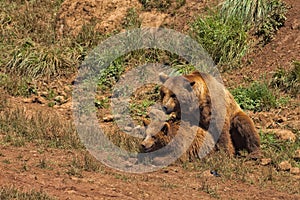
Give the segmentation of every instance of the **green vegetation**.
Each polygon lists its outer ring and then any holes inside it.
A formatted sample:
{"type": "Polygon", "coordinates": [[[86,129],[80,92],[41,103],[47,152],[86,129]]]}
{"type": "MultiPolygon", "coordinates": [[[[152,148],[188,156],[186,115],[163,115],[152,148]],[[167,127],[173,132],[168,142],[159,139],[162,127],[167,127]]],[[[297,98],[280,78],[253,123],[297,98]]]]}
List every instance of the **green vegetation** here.
{"type": "Polygon", "coordinates": [[[300,92],[300,62],[298,61],[294,61],[293,64],[293,68],[289,71],[287,71],[283,69],[278,69],[275,73],[272,78],[271,85],[273,87],[278,88],[285,92],[290,92],[293,96],[297,96],[300,92]]]}
{"type": "Polygon", "coordinates": [[[283,105],[287,102],[287,98],[284,98],[276,96],[273,91],[268,88],[268,84],[266,83],[262,83],[256,82],[247,87],[247,88],[243,87],[239,87],[232,90],[231,91],[237,102],[241,107],[243,109],[257,111],[267,111],[271,109],[272,108],[276,108],[280,106],[281,105],[283,105]]]}
{"type": "Polygon", "coordinates": [[[171,4],[171,0],[161,0],[163,1],[157,0],[139,0],[145,10],[150,10],[154,8],[159,9],[157,10],[163,11],[169,8],[171,4]]]}
{"type": "Polygon", "coordinates": [[[155,104],[155,101],[146,99],[140,102],[131,103],[130,106],[131,114],[135,117],[139,116],[146,117],[147,113],[148,114],[147,110],[148,106],[149,108],[150,106],[155,104]]]}
{"type": "Polygon", "coordinates": [[[33,94],[36,94],[36,85],[33,84],[31,79],[24,77],[18,77],[10,76],[6,74],[2,73],[0,73],[0,89],[1,87],[11,95],[14,96],[21,96],[28,97],[33,94]]]}
{"type": "Polygon", "coordinates": [[[53,200],[57,198],[51,197],[41,191],[39,192],[34,191],[30,191],[24,192],[12,187],[1,187],[0,190],[0,199],[3,200],[9,200],[13,199],[18,200],[53,200]]]}
{"type": "Polygon", "coordinates": [[[262,43],[264,44],[268,43],[272,40],[279,28],[283,26],[285,22],[286,18],[285,13],[286,15],[287,9],[286,4],[279,0],[268,0],[266,6],[266,13],[261,23],[260,22],[256,31],[256,35],[262,38],[262,43]]]}
{"type": "Polygon", "coordinates": [[[129,29],[136,28],[140,28],[141,24],[141,20],[139,18],[138,13],[137,13],[135,8],[129,8],[127,11],[127,13],[123,21],[123,28],[129,29]]]}
{"type": "MultiPolygon", "coordinates": [[[[278,164],[283,161],[289,161],[293,167],[300,167],[300,161],[294,160],[293,158],[295,150],[299,148],[300,143],[299,139],[294,142],[278,140],[273,134],[267,134],[260,131],[262,153],[264,158],[270,158],[271,162],[265,166],[258,166],[260,161],[249,161],[246,156],[247,154],[237,157],[228,157],[225,152],[215,152],[197,162],[189,163],[183,163],[184,170],[189,170],[205,172],[213,170],[219,172],[221,180],[233,180],[240,181],[265,188],[266,182],[272,181],[272,187],[276,188],[276,190],[284,192],[288,191],[292,194],[300,192],[299,187],[299,181],[289,174],[283,171],[278,171],[277,168],[278,164]],[[294,186],[295,183],[297,187],[294,186]]],[[[207,175],[197,174],[197,178],[202,182],[202,188],[198,188],[210,194],[215,192],[214,185],[208,185],[207,181],[207,175]]],[[[299,132],[295,133],[299,135],[299,132]]]]}
{"type": "Polygon", "coordinates": [[[124,64],[123,57],[117,59],[101,73],[99,78],[98,85],[99,89],[102,90],[111,90],[112,88],[117,82],[124,71],[125,69],[124,64]]]}
{"type": "Polygon", "coordinates": [[[236,18],[240,20],[244,24],[259,24],[264,18],[267,14],[267,1],[265,0],[245,0],[241,1],[235,0],[225,0],[222,5],[220,11],[222,18],[226,21],[230,20],[232,18],[236,18]]]}
{"type": "Polygon", "coordinates": [[[293,159],[294,152],[298,149],[300,144],[300,140],[299,139],[294,142],[286,141],[279,140],[272,134],[261,133],[261,139],[262,147],[264,150],[265,157],[273,159],[272,160],[272,164],[276,167],[280,162],[288,160],[293,166],[296,166],[300,164],[299,160],[298,162],[293,159]]]}
{"type": "Polygon", "coordinates": [[[284,25],[286,9],[285,4],[278,0],[247,0],[243,1],[235,0],[227,0],[223,2],[221,9],[220,7],[211,12],[211,14],[205,17],[201,16],[196,19],[191,25],[191,31],[193,36],[213,58],[216,64],[223,67],[224,69],[228,69],[236,67],[240,64],[241,59],[247,52],[250,45],[249,36],[254,33],[261,38],[261,42],[265,44],[269,42],[280,27],[284,25]]]}
{"type": "Polygon", "coordinates": [[[177,9],[185,5],[186,1],[187,0],[139,0],[139,2],[143,5],[143,9],[147,11],[149,11],[155,9],[159,11],[164,12],[168,10],[177,9]]]}
{"type": "Polygon", "coordinates": [[[3,17],[0,25],[1,35],[0,40],[1,44],[0,49],[3,53],[0,57],[1,65],[5,67],[4,71],[15,75],[24,76],[30,78],[45,77],[56,76],[62,73],[71,72],[76,66],[76,56],[74,50],[65,45],[65,42],[59,42],[56,37],[55,30],[55,14],[59,7],[62,1],[40,1],[38,5],[33,1],[28,2],[20,1],[9,2],[7,1],[1,1],[1,14],[3,17]],[[46,20],[42,22],[41,17],[46,20]]]}
{"type": "Polygon", "coordinates": [[[69,175],[78,177],[82,177],[82,172],[84,171],[93,172],[97,172],[101,171],[101,165],[99,161],[98,161],[88,153],[86,152],[84,153],[82,153],[82,155],[74,157],[70,164],[68,166],[69,168],[67,172],[65,172],[69,175]]]}
{"type": "Polygon", "coordinates": [[[216,64],[222,65],[226,65],[227,69],[238,65],[240,60],[245,54],[248,48],[247,33],[248,28],[244,24],[244,23],[237,18],[232,17],[225,22],[224,21],[221,15],[217,13],[213,13],[212,15],[205,18],[200,17],[196,19],[192,26],[192,34],[195,38],[209,54],[212,57],[216,64]]]}
{"type": "Polygon", "coordinates": [[[252,30],[253,28],[256,35],[262,38],[262,43],[265,44],[271,41],[275,34],[278,29],[283,26],[286,19],[285,15],[287,10],[285,3],[280,0],[246,0],[242,1],[234,0],[226,0],[223,4],[220,12],[224,20],[229,21],[232,17],[236,18],[244,24],[251,25],[252,30]]]}
{"type": "Polygon", "coordinates": [[[89,50],[107,37],[94,30],[96,23],[94,19],[88,24],[84,25],[76,37],[67,34],[61,35],[57,35],[56,24],[56,14],[62,2],[61,0],[49,1],[43,0],[36,4],[36,1],[21,1],[19,0],[14,2],[6,1],[0,1],[0,13],[1,18],[0,23],[0,49],[2,53],[0,56],[1,73],[5,73],[6,78],[0,77],[0,85],[6,89],[11,90],[10,94],[15,95],[29,96],[28,92],[24,91],[24,87],[31,87],[29,83],[34,79],[51,79],[59,76],[73,74],[84,58],[89,50]],[[11,85],[11,81],[17,81],[17,86],[13,88],[11,85]],[[23,77],[18,80],[12,77],[23,77]],[[22,81],[21,79],[25,79],[30,81],[22,81]]]}

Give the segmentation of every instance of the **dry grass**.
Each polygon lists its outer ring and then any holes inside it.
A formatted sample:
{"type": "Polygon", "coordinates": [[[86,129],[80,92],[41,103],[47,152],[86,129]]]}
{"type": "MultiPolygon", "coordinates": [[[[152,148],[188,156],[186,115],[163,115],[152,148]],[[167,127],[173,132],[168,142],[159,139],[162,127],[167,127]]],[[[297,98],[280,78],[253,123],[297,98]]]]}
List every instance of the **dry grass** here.
{"type": "Polygon", "coordinates": [[[1,187],[0,190],[0,199],[3,200],[9,200],[13,199],[20,200],[55,200],[56,198],[50,196],[41,191],[38,192],[33,190],[24,192],[17,189],[13,187],[1,187]]]}
{"type": "Polygon", "coordinates": [[[5,135],[2,138],[3,142],[11,144],[15,146],[23,146],[27,142],[34,142],[43,145],[56,148],[83,148],[76,134],[75,129],[70,121],[63,120],[59,115],[49,111],[42,110],[38,111],[34,111],[30,113],[24,109],[20,108],[13,108],[5,107],[0,114],[0,133],[5,135]]]}

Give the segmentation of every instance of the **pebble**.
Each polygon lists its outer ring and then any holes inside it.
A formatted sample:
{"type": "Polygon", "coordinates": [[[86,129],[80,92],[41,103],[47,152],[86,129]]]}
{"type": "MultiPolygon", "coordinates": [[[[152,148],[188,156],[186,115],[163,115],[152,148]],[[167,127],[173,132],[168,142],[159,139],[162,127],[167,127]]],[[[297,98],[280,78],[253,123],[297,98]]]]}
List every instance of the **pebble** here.
{"type": "Polygon", "coordinates": [[[290,173],[294,175],[300,175],[300,168],[296,167],[292,167],[290,170],[290,173]]]}
{"type": "Polygon", "coordinates": [[[287,171],[291,169],[292,168],[291,164],[287,161],[285,161],[281,162],[278,166],[278,169],[281,171],[287,171]]]}
{"type": "Polygon", "coordinates": [[[294,159],[296,160],[300,160],[300,149],[299,149],[295,151],[294,159]]]}
{"type": "Polygon", "coordinates": [[[260,164],[263,166],[269,165],[271,162],[272,161],[271,158],[262,158],[260,164]]]}

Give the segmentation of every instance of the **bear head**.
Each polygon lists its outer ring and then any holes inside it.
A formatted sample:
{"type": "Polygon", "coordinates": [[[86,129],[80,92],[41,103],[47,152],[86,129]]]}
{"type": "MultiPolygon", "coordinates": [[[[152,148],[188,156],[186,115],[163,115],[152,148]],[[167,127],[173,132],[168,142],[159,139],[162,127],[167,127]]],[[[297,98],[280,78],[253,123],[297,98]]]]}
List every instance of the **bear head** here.
{"type": "Polygon", "coordinates": [[[155,151],[165,146],[170,142],[172,138],[172,134],[170,124],[167,122],[158,121],[154,121],[149,124],[146,129],[146,136],[142,142],[141,145],[141,149],[143,153],[151,152],[155,151]]]}

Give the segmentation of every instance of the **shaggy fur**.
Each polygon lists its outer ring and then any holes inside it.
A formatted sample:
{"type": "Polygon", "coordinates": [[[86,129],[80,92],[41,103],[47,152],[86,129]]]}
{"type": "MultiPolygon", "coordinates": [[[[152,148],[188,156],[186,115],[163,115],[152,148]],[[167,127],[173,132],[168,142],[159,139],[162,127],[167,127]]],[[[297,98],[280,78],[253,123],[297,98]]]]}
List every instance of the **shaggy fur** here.
{"type": "MultiPolygon", "coordinates": [[[[163,74],[160,74],[160,79],[164,84],[160,90],[162,104],[164,111],[168,114],[175,112],[176,118],[180,121],[182,114],[190,115],[194,112],[190,111],[196,108],[199,109],[199,116],[190,116],[200,120],[196,120],[200,123],[195,125],[199,126],[207,131],[212,120],[212,106],[214,106],[219,113],[224,112],[225,118],[221,133],[218,139],[217,147],[222,148],[230,154],[238,153],[239,150],[245,149],[250,153],[257,154],[260,150],[260,139],[253,122],[242,110],[236,102],[234,98],[226,88],[213,77],[209,75],[196,71],[187,75],[175,77],[169,77],[163,74]],[[186,88],[186,83],[182,84],[182,79],[188,81],[198,99],[198,104],[194,105],[190,105],[191,109],[186,111],[180,109],[180,104],[175,95],[186,88]],[[215,102],[213,103],[210,94],[216,95],[220,102],[224,102],[219,104],[215,102]]],[[[185,107],[189,106],[189,102],[181,101],[181,102],[185,107]]],[[[214,119],[216,122],[218,119],[214,119]]]]}
{"type": "Polygon", "coordinates": [[[209,133],[203,129],[199,127],[195,126],[190,126],[190,124],[186,122],[173,122],[170,120],[166,122],[158,122],[160,121],[153,122],[148,126],[147,126],[145,139],[142,141],[141,146],[143,152],[150,152],[155,151],[167,145],[174,139],[177,134],[180,134],[178,138],[172,146],[172,148],[176,148],[179,152],[183,152],[183,154],[179,160],[183,162],[187,161],[191,161],[206,156],[210,151],[214,149],[215,144],[213,139],[209,133]],[[190,146],[187,145],[188,141],[190,142],[190,146]],[[181,132],[179,133],[179,129],[181,132]],[[178,128],[181,127],[181,129],[178,128]]]}

